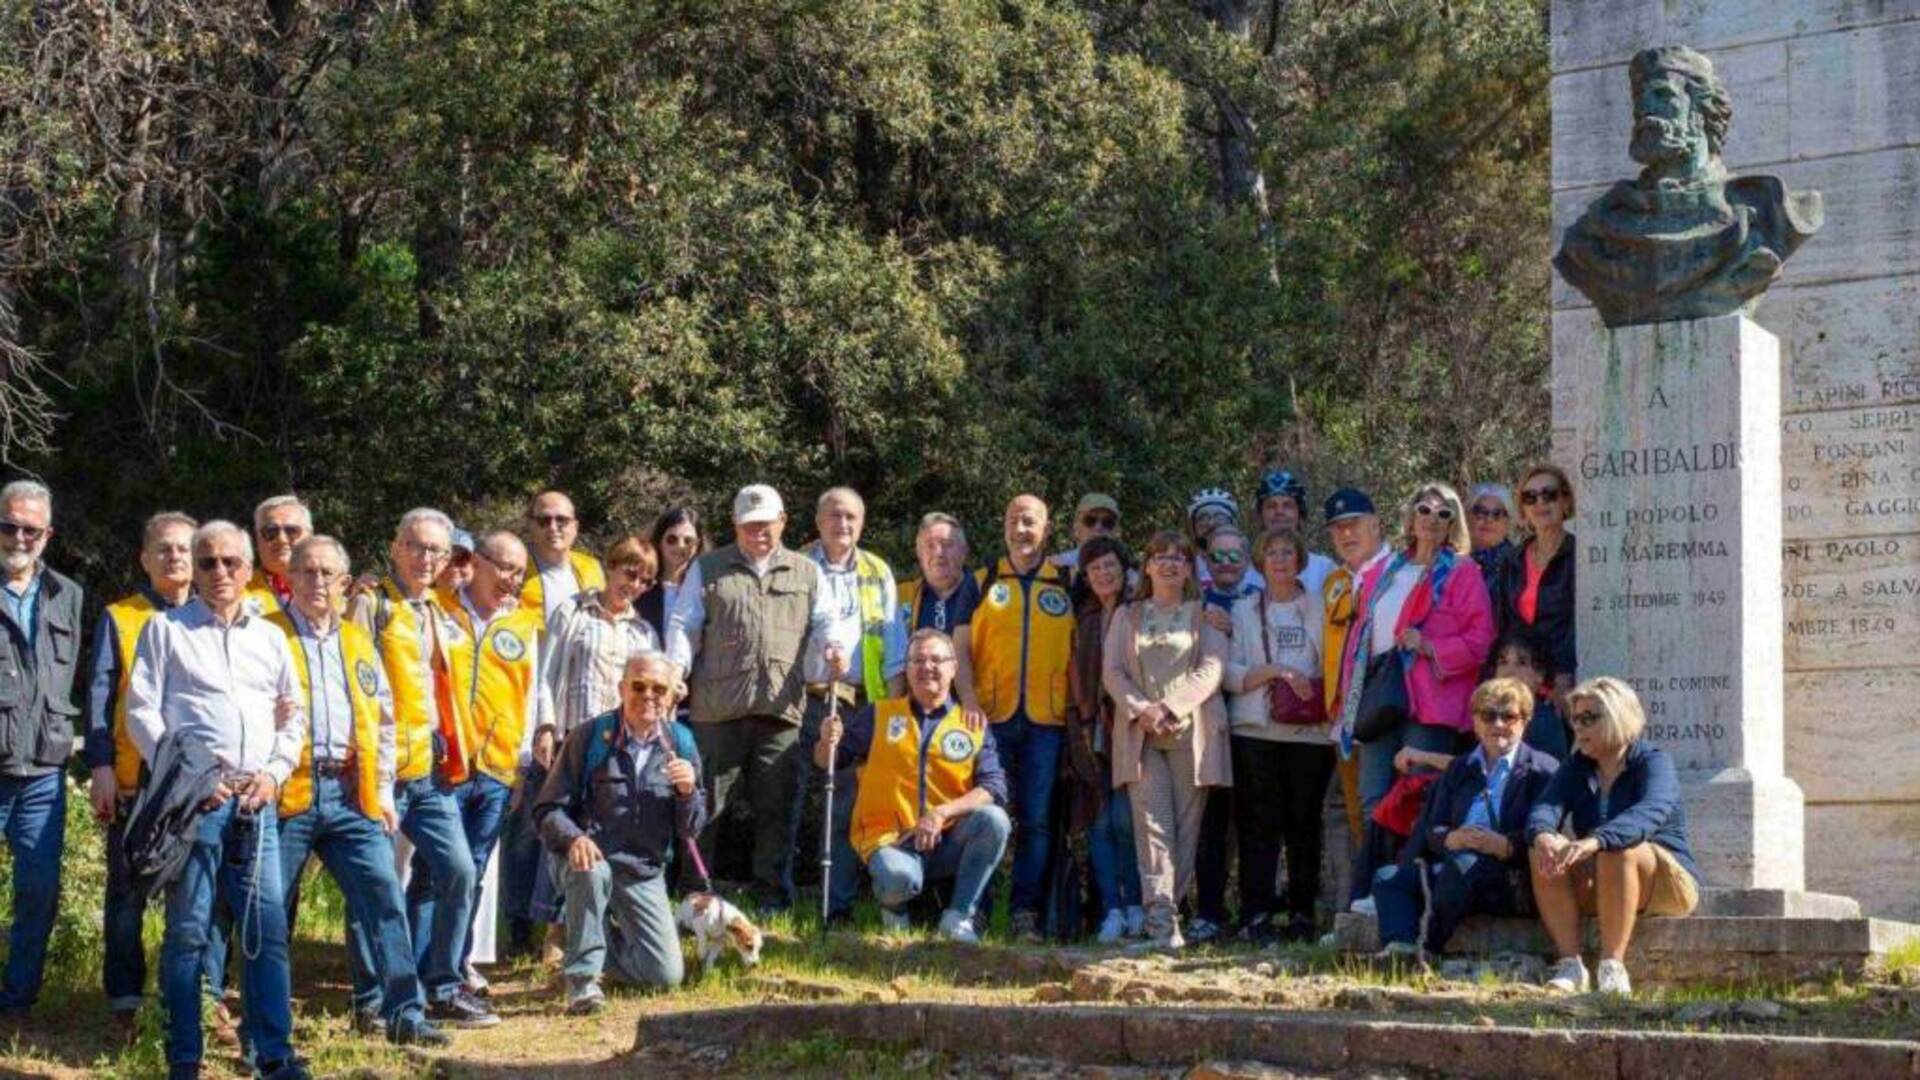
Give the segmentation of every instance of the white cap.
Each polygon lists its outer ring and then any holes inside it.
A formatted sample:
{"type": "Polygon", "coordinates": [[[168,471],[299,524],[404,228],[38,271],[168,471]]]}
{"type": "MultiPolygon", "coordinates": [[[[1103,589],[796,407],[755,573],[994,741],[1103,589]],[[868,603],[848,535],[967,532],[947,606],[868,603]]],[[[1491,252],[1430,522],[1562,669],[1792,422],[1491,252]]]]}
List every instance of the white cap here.
{"type": "Polygon", "coordinates": [[[784,514],[784,506],[780,495],[772,486],[764,484],[753,484],[740,489],[733,502],[732,519],[735,524],[745,524],[775,521],[784,514]]]}

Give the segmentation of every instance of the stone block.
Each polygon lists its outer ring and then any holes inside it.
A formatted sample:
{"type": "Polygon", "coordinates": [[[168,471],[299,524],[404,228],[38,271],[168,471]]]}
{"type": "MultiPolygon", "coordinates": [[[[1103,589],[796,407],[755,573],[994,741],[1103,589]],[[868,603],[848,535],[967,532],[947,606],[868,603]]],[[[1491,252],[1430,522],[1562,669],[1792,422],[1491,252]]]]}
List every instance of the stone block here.
{"type": "Polygon", "coordinates": [[[1920,18],[1920,0],[1614,0],[1554,0],[1551,13],[1551,61],[1554,72],[1623,63],[1635,52],[1651,44],[1680,43],[1708,52],[1738,45],[1794,37],[1796,44],[1831,32],[1882,25],[1920,18]]]}
{"type": "Polygon", "coordinates": [[[1802,1080],[1811,1076],[1910,1077],[1915,1066],[1912,1043],[1749,1036],[1721,1036],[1711,1040],[1679,1034],[1648,1032],[1618,1032],[1614,1041],[1619,1080],[1661,1080],[1682,1075],[1690,1080],[1802,1080]]]}
{"type": "Polygon", "coordinates": [[[1533,1031],[1510,1028],[1493,1028],[1475,1031],[1471,1039],[1459,1028],[1442,1029],[1446,1037],[1437,1037],[1434,1027],[1393,1023],[1358,1023],[1350,1025],[1347,1035],[1348,1060],[1353,1068],[1406,1069],[1445,1076],[1469,1076],[1491,1080],[1528,1080],[1552,1076],[1614,1076],[1616,1066],[1611,1040],[1579,1037],[1564,1031],[1533,1031]]]}
{"type": "MultiPolygon", "coordinates": [[[[1920,802],[1920,709],[1920,669],[1912,666],[1884,667],[1871,664],[1845,670],[1790,671],[1787,677],[1786,769],[1800,785],[1808,804],[1807,827],[1817,828],[1814,804],[1920,802]]],[[[1823,837],[1808,836],[1809,887],[1834,889],[1815,875],[1813,853],[1842,838],[1831,833],[1823,837]]],[[[1842,851],[1852,848],[1852,837],[1839,844],[1842,851]]],[[[1910,844],[1915,833],[1902,838],[1910,844]]]]}
{"type": "MultiPolygon", "coordinates": [[[[1911,535],[1865,536],[1847,540],[1789,539],[1784,547],[1785,657],[1789,671],[1866,668],[1892,670],[1915,663],[1914,641],[1920,640],[1920,536],[1911,535]]],[[[1915,484],[1914,502],[1920,505],[1920,484],[1915,484]]]]}
{"type": "Polygon", "coordinates": [[[1791,87],[1792,103],[1788,116],[1790,157],[1807,158],[1920,143],[1920,96],[1912,91],[1920,82],[1920,20],[1881,24],[1849,31],[1804,36],[1793,41],[1785,84],[1791,87]]]}
{"type": "Polygon", "coordinates": [[[1835,537],[1891,536],[1920,532],[1920,403],[1791,414],[1781,418],[1782,511],[1784,536],[1789,540],[1835,537]]]}
{"type": "Polygon", "coordinates": [[[1700,902],[1694,914],[1700,916],[1777,918],[1858,919],[1862,915],[1859,903],[1850,897],[1824,893],[1800,892],[1772,889],[1708,889],[1701,890],[1700,902]]]}
{"type": "Polygon", "coordinates": [[[1913,883],[1920,880],[1920,845],[1913,839],[1920,834],[1920,803],[1910,802],[1809,805],[1806,810],[1807,879],[1812,887],[1855,897],[1869,914],[1920,923],[1920,895],[1913,883]]]}
{"type": "Polygon", "coordinates": [[[1764,296],[1754,319],[1783,340],[1783,408],[1788,413],[1920,404],[1920,278],[1909,276],[1802,286],[1780,286],[1764,296]]]}
{"type": "MultiPolygon", "coordinates": [[[[1556,74],[1552,84],[1552,186],[1555,190],[1588,185],[1605,185],[1630,176],[1639,168],[1627,156],[1632,124],[1632,105],[1626,65],[1621,65],[1556,74]]],[[[1788,50],[1785,42],[1775,42],[1708,52],[1716,71],[1726,83],[1736,103],[1736,119],[1722,152],[1724,164],[1735,173],[1754,167],[1769,166],[1789,158],[1788,50]]]]}
{"type": "Polygon", "coordinates": [[[988,1023],[985,1010],[975,1006],[939,1004],[926,1006],[925,1045],[931,1051],[970,1057],[1040,1057],[1091,1064],[1122,1064],[1128,1060],[1122,1020],[1126,1013],[1116,1009],[1039,1007],[994,1010],[988,1023]]]}
{"type": "Polygon", "coordinates": [[[1316,1070],[1336,1070],[1346,1067],[1347,1048],[1340,1025],[1313,1018],[1275,1016],[1255,1017],[1245,1012],[1224,1012],[1133,1010],[1114,1014],[1120,1021],[1129,1061],[1140,1066],[1180,1064],[1207,1057],[1253,1060],[1316,1070]]]}

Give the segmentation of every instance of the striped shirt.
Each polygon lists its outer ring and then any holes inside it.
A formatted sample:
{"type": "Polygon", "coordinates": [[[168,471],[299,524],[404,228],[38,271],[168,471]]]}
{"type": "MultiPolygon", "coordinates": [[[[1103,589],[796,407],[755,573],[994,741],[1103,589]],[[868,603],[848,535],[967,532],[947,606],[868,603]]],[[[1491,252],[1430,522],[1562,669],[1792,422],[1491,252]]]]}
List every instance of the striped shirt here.
{"type": "Polygon", "coordinates": [[[632,604],[618,616],[606,611],[600,591],[590,591],[570,599],[557,609],[550,620],[546,680],[555,697],[557,735],[562,738],[573,728],[620,705],[619,681],[629,655],[638,651],[661,651],[661,644],[652,626],[640,617],[632,604]]]}

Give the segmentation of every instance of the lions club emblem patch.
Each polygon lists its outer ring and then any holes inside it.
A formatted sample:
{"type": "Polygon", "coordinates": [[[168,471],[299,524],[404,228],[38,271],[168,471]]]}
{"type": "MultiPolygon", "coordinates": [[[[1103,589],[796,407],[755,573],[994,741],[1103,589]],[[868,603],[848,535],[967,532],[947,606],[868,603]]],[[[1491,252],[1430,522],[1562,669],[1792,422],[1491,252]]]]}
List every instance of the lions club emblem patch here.
{"type": "Polygon", "coordinates": [[[989,591],[989,601],[996,605],[1005,605],[1010,601],[1011,593],[1009,586],[1004,583],[996,583],[989,591]]]}
{"type": "Polygon", "coordinates": [[[887,740],[897,742],[903,740],[907,733],[907,722],[905,717],[897,716],[890,720],[887,733],[887,740]]]}
{"type": "Polygon", "coordinates": [[[1050,587],[1040,591],[1037,602],[1041,610],[1049,616],[1058,617],[1066,614],[1069,608],[1069,601],[1065,592],[1059,589],[1050,587]]]}
{"type": "Polygon", "coordinates": [[[506,661],[511,662],[517,661],[525,655],[526,647],[519,637],[508,629],[502,628],[495,631],[491,639],[492,645],[496,654],[506,661]]]}
{"type": "Polygon", "coordinates": [[[371,663],[363,659],[356,662],[355,669],[355,675],[359,688],[364,695],[370,696],[376,696],[378,691],[378,679],[376,671],[371,663]]]}
{"type": "Polygon", "coordinates": [[[939,750],[942,757],[949,762],[958,763],[966,761],[974,752],[974,740],[966,731],[955,730],[949,732],[940,739],[939,750]]]}

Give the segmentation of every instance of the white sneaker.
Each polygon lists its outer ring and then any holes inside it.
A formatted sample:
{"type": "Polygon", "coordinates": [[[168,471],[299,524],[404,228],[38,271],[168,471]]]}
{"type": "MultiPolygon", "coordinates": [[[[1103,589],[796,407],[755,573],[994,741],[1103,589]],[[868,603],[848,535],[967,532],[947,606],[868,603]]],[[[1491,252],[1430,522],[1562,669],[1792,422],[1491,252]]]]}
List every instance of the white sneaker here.
{"type": "Polygon", "coordinates": [[[939,933],[948,940],[961,944],[976,945],[980,942],[979,936],[970,919],[955,911],[949,910],[942,913],[939,925],[939,933]]]}
{"type": "Polygon", "coordinates": [[[476,968],[470,961],[465,967],[463,983],[466,989],[476,996],[486,996],[490,989],[490,983],[476,968]]]}
{"type": "Polygon", "coordinates": [[[1633,994],[1628,972],[1623,962],[1611,959],[1603,959],[1598,963],[1596,971],[1596,988],[1599,993],[1629,997],[1633,994]]]}
{"type": "Polygon", "coordinates": [[[1116,908],[1108,911],[1102,922],[1097,935],[1097,943],[1109,945],[1119,942],[1127,931],[1127,918],[1121,910],[1116,908]]]}
{"type": "Polygon", "coordinates": [[[1135,905],[1127,908],[1125,914],[1126,927],[1125,933],[1128,938],[1140,938],[1145,936],[1146,930],[1146,917],[1143,906],[1135,905]]]}
{"type": "Polygon", "coordinates": [[[1177,925],[1173,925],[1161,932],[1154,934],[1152,940],[1154,947],[1171,951],[1181,950],[1185,947],[1186,941],[1177,925]]]}
{"type": "MultiPolygon", "coordinates": [[[[1580,956],[1571,956],[1558,959],[1553,968],[1546,986],[1549,991],[1566,994],[1586,993],[1589,988],[1589,974],[1580,956]]],[[[1621,975],[1624,979],[1624,968],[1621,975]]]]}
{"type": "Polygon", "coordinates": [[[883,932],[890,934],[906,934],[911,932],[912,926],[910,914],[905,911],[893,911],[882,907],[881,912],[881,921],[883,932]]]}
{"type": "Polygon", "coordinates": [[[1377,915],[1375,899],[1370,895],[1354,901],[1350,906],[1349,911],[1359,914],[1368,915],[1377,915]]]}
{"type": "Polygon", "coordinates": [[[1375,954],[1375,960],[1390,961],[1417,958],[1421,952],[1419,948],[1414,942],[1394,941],[1388,943],[1375,954]]]}

